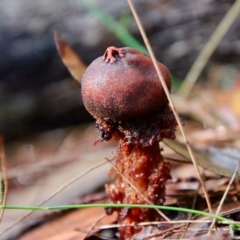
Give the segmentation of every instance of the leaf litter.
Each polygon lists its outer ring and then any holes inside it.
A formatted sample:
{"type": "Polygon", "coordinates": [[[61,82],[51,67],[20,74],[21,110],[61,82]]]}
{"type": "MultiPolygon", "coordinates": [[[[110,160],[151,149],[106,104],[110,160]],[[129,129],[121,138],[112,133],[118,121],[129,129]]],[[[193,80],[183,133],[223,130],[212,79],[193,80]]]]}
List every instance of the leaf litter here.
{"type": "MultiPolygon", "coordinates": [[[[193,90],[197,93],[188,99],[172,95],[178,111],[185,120],[185,130],[197,156],[197,161],[201,167],[201,173],[205,180],[206,187],[215,213],[219,203],[238,164],[240,154],[239,145],[240,122],[239,107],[240,98],[239,89],[239,78],[236,78],[236,89],[230,90],[209,87],[207,91],[205,87],[199,86],[193,90]],[[213,162],[209,161],[214,158],[213,162]]],[[[56,182],[65,174],[73,175],[73,169],[77,169],[76,174],[86,168],[82,162],[88,161],[88,168],[92,166],[105,157],[114,154],[112,145],[98,144],[94,148],[92,145],[97,138],[93,125],[80,127],[75,127],[70,130],[61,129],[61,138],[51,131],[45,135],[7,146],[7,154],[10,185],[8,197],[8,204],[12,203],[12,199],[17,200],[22,199],[23,206],[29,203],[35,205],[39,204],[38,198],[47,191],[49,183],[56,182]],[[89,159],[97,160],[90,166],[89,159]]],[[[76,239],[82,237],[89,239],[101,239],[105,237],[96,235],[98,227],[92,225],[95,221],[102,226],[108,224],[110,231],[102,233],[108,239],[113,239],[116,232],[111,227],[117,217],[112,216],[103,222],[96,221],[104,214],[103,209],[83,209],[85,210],[67,211],[55,216],[49,221],[49,214],[37,214],[26,219],[17,230],[8,231],[8,236],[14,236],[18,239],[76,239]],[[34,228],[30,221],[37,223],[34,228]]],[[[190,163],[188,154],[183,154],[181,135],[177,135],[179,146],[164,147],[164,158],[173,158],[177,161],[171,161],[172,167],[172,179],[167,182],[166,204],[197,209],[205,211],[207,207],[194,168],[190,163]],[[170,148],[176,148],[176,153],[170,148]]],[[[212,219],[182,214],[167,213],[172,220],[173,224],[166,226],[159,224],[157,228],[148,227],[138,235],[136,239],[190,239],[194,240],[231,239],[229,225],[216,224],[216,228],[221,229],[207,236],[212,219]],[[183,223],[173,223],[180,220],[191,220],[196,222],[183,223]]],[[[107,201],[104,194],[97,199],[92,198],[96,188],[102,187],[107,180],[107,169],[102,170],[98,169],[98,174],[94,173],[90,178],[77,185],[71,190],[72,194],[62,194],[53,204],[73,203],[80,196],[85,196],[85,202],[107,201]],[[88,188],[89,181],[93,182],[93,186],[88,188]],[[105,176],[100,182],[98,176],[105,176]],[[79,190],[86,186],[84,192],[79,190]]],[[[219,214],[239,222],[239,195],[240,189],[239,180],[235,179],[229,190],[221,210],[219,214]]],[[[6,228],[18,215],[15,211],[14,215],[4,214],[2,229],[6,228]]],[[[74,57],[73,61],[66,61],[76,65],[83,64],[76,59],[72,49],[67,49],[74,57]]],[[[66,184],[70,179],[63,179],[62,184],[66,184]]],[[[82,73],[82,69],[75,74],[79,77],[82,73]]],[[[21,205],[21,201],[14,201],[15,204],[21,205]]],[[[231,232],[237,238],[237,232],[231,232]]],[[[74,66],[70,71],[74,71],[74,66]]],[[[56,187],[55,185],[50,192],[56,187]]]]}
{"type": "MultiPolygon", "coordinates": [[[[25,189],[30,189],[34,183],[42,180],[43,176],[49,175],[48,183],[54,181],[55,172],[59,172],[59,168],[65,167],[72,164],[74,169],[78,164],[78,171],[82,171],[81,161],[86,161],[88,153],[97,160],[101,160],[113,153],[113,145],[99,144],[93,147],[93,144],[97,137],[93,125],[88,126],[78,127],[70,129],[64,129],[60,131],[61,133],[52,132],[30,139],[25,142],[17,143],[7,146],[8,169],[10,180],[10,187],[8,197],[8,204],[11,204],[13,198],[18,199],[24,195],[30,200],[29,196],[38,196],[47,190],[47,182],[41,187],[35,187],[32,194],[25,189]],[[31,175],[31,172],[39,171],[43,173],[35,175],[26,181],[20,181],[19,174],[31,175]],[[32,148],[26,147],[29,142],[34,146],[34,160],[29,157],[32,148]],[[73,163],[79,158],[83,159],[75,165],[73,163]],[[62,154],[57,154],[59,150],[62,154]],[[27,169],[25,173],[23,169],[27,169]],[[19,166],[20,161],[22,166],[19,166]]],[[[221,163],[222,159],[227,158],[225,165],[219,164],[220,169],[239,161],[239,152],[236,148],[239,140],[234,134],[240,130],[232,131],[231,126],[223,128],[227,129],[219,135],[215,133],[216,129],[212,127],[206,129],[199,124],[198,120],[193,118],[185,113],[184,117],[189,117],[185,129],[191,140],[194,139],[194,148],[196,148],[202,159],[206,159],[206,151],[210,156],[214,156],[217,164],[221,163]],[[233,132],[233,135],[229,134],[228,128],[233,132]],[[208,131],[212,131],[211,135],[208,131]]],[[[202,192],[199,188],[199,183],[192,165],[180,162],[185,159],[171,149],[166,147],[163,153],[166,158],[173,157],[178,161],[171,161],[172,167],[172,180],[167,183],[166,204],[174,205],[191,208],[193,199],[197,198],[193,209],[206,210],[206,205],[202,192]]],[[[225,177],[213,172],[210,168],[205,167],[201,172],[205,178],[206,187],[213,206],[217,206],[220,201],[229,181],[229,177],[225,177]]],[[[226,216],[238,221],[239,205],[238,207],[239,195],[239,181],[235,180],[226,198],[220,215],[226,216]]],[[[34,233],[39,232],[42,239],[53,239],[58,239],[62,232],[56,233],[56,231],[49,234],[48,238],[44,230],[50,227],[47,213],[39,216],[34,216],[35,221],[41,217],[41,223],[34,228],[28,230],[26,221],[22,223],[23,227],[18,229],[18,233],[25,229],[26,233],[19,235],[19,239],[24,239],[34,233]],[[45,226],[43,229],[39,226],[45,226]],[[46,222],[44,225],[44,218],[46,222]]],[[[79,221],[80,217],[75,218],[76,224],[72,222],[72,226],[77,226],[72,229],[69,225],[61,227],[64,232],[65,239],[70,239],[81,230],[85,229],[85,235],[89,228],[79,221]]],[[[192,239],[198,233],[206,233],[211,222],[210,218],[207,223],[191,223],[188,227],[186,239],[192,239]]],[[[162,237],[169,239],[173,239],[180,236],[184,229],[173,224],[166,234],[162,229],[157,231],[151,239],[162,237]]],[[[96,210],[86,209],[83,214],[81,210],[70,212],[73,217],[85,214],[90,218],[98,215],[96,210]]],[[[224,231],[216,235],[200,237],[195,237],[195,239],[213,239],[217,236],[223,239],[231,239],[224,231]]],[[[54,222],[59,223],[69,216],[67,210],[65,214],[54,216],[54,222]]],[[[172,220],[185,220],[190,217],[186,214],[178,214],[177,216],[173,216],[172,220]]],[[[72,203],[80,194],[75,187],[76,195],[66,199],[65,203],[72,203]]],[[[216,97],[216,91],[212,90],[212,99],[214,99],[216,112],[219,105],[216,97]]],[[[87,197],[94,193],[89,188],[83,195],[87,197]]],[[[115,219],[102,223],[104,225],[114,223],[115,219]]],[[[23,197],[22,205],[27,205],[28,201],[23,197]]],[[[3,217],[3,221],[9,222],[7,214],[3,217]]],[[[32,197],[30,202],[34,205],[38,204],[32,197]]],[[[99,174],[107,176],[107,169],[104,173],[99,170],[99,174]]],[[[98,239],[90,234],[88,239],[98,239]]],[[[146,237],[149,227],[142,234],[146,237]]],[[[234,109],[229,106],[230,111],[235,115],[234,109]]],[[[197,218],[192,216],[192,220],[201,220],[202,218],[197,218]]],[[[18,216],[17,212],[14,212],[14,219],[18,216]]],[[[16,201],[13,203],[21,205],[21,202],[16,201]]],[[[229,230],[227,225],[221,228],[229,230]]],[[[67,171],[73,173],[66,168],[63,172],[67,171]]],[[[101,201],[106,201],[105,196],[101,201]]],[[[12,235],[17,234],[13,230],[12,235]]],[[[106,176],[104,181],[108,181],[106,176]]],[[[175,214],[168,213],[170,216],[175,214]]],[[[98,212],[101,215],[103,211],[98,212]]]]}

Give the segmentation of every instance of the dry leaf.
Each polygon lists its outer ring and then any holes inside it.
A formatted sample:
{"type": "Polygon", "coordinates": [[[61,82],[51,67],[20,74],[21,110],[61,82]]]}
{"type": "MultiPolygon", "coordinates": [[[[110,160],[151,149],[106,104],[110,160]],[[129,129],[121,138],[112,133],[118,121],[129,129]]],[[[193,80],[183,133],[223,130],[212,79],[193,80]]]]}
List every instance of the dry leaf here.
{"type": "MultiPolygon", "coordinates": [[[[60,240],[83,239],[86,235],[86,233],[91,227],[93,223],[100,219],[104,212],[104,208],[86,208],[88,209],[83,209],[71,212],[68,214],[57,218],[38,227],[27,233],[23,236],[18,239],[21,240],[43,239],[47,240],[60,240]]],[[[116,221],[117,215],[113,213],[112,215],[108,215],[95,225],[98,227],[102,225],[110,224],[116,221]]],[[[97,232],[95,230],[90,233],[97,232]]]]}
{"type": "Polygon", "coordinates": [[[84,64],[74,51],[62,37],[56,32],[55,31],[54,36],[57,47],[58,52],[64,64],[68,69],[71,74],[75,80],[77,80],[80,84],[82,76],[86,68],[85,64],[84,64]]]}
{"type": "Polygon", "coordinates": [[[213,233],[210,235],[208,235],[208,234],[196,237],[195,237],[191,240],[231,240],[232,238],[228,232],[220,231],[219,232],[213,233]]]}

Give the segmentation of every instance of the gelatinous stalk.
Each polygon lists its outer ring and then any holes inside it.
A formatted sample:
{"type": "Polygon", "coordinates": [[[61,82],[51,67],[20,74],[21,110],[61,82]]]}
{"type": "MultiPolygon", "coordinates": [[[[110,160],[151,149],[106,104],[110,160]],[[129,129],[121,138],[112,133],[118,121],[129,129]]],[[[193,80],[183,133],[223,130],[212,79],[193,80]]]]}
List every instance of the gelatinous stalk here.
{"type": "MultiPolygon", "coordinates": [[[[117,160],[116,161],[116,166],[121,174],[117,173],[112,169],[110,173],[110,178],[116,177],[116,182],[106,185],[106,191],[111,201],[115,203],[125,203],[148,204],[142,195],[147,199],[154,204],[163,204],[165,197],[165,185],[167,180],[171,178],[170,173],[170,166],[168,162],[165,162],[161,154],[161,151],[157,142],[150,146],[145,147],[126,144],[125,142],[120,140],[119,144],[117,160]],[[140,192],[136,192],[131,185],[122,178],[123,174],[140,192]]],[[[119,224],[139,223],[145,221],[154,221],[159,220],[159,214],[153,209],[130,209],[118,208],[118,220],[119,224]]],[[[143,229],[143,227],[122,227],[120,230],[121,239],[128,239],[143,229]]]]}

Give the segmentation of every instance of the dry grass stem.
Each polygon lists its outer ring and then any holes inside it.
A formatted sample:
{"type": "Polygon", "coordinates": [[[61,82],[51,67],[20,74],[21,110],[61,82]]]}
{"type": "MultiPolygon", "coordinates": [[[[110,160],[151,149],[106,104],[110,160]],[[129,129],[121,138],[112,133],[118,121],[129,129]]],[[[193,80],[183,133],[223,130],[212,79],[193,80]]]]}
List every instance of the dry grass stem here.
{"type": "MultiPolygon", "coordinates": [[[[200,184],[198,184],[198,186],[194,195],[193,203],[191,208],[194,209],[196,205],[197,200],[200,188],[200,184]]],[[[184,238],[185,235],[189,227],[190,223],[189,221],[184,227],[184,230],[182,234],[181,235],[180,239],[184,238]]],[[[191,219],[192,218],[192,214],[189,214],[188,219],[191,219]]]]}
{"type": "MultiPolygon", "coordinates": [[[[21,170],[21,174],[25,176],[28,175],[37,173],[45,171],[47,169],[57,167],[67,162],[71,162],[78,159],[73,158],[69,159],[61,159],[57,161],[53,160],[51,160],[52,158],[54,159],[54,157],[45,159],[38,162],[29,163],[28,165],[24,166],[19,166],[11,168],[8,169],[7,179],[10,179],[15,178],[19,176],[19,173],[21,170]],[[50,163],[50,160],[52,161],[50,163]]],[[[3,171],[0,171],[0,174],[3,174],[3,171]]]]}
{"type": "Polygon", "coordinates": [[[208,194],[199,170],[196,160],[191,147],[188,141],[185,133],[180,119],[177,112],[176,113],[175,107],[172,100],[166,84],[160,71],[158,67],[157,61],[151,47],[147,37],[144,29],[140,20],[133,4],[131,0],[127,0],[130,8],[133,14],[144,41],[152,60],[157,72],[159,78],[163,87],[169,102],[170,106],[171,107],[179,127],[180,131],[182,135],[192,161],[198,175],[199,180],[201,184],[208,207],[210,213],[212,213],[212,209],[208,194]]]}
{"type": "MultiPolygon", "coordinates": [[[[38,205],[36,206],[40,207],[41,206],[51,199],[66,188],[87,174],[95,169],[96,169],[105,164],[107,163],[104,161],[91,168],[77,176],[72,179],[64,185],[51,194],[50,196],[46,198],[38,205]]],[[[31,210],[22,217],[6,228],[1,232],[0,231],[0,236],[15,226],[22,221],[31,214],[35,210],[31,210]]],[[[110,159],[109,161],[111,161],[110,159]]]]}
{"type": "MultiPolygon", "coordinates": [[[[233,175],[232,176],[231,180],[230,180],[228,185],[221,200],[219,204],[216,212],[215,215],[218,215],[220,212],[224,202],[226,198],[232,184],[235,179],[240,166],[240,165],[239,163],[233,175]]],[[[211,232],[216,222],[216,219],[213,219],[212,223],[209,229],[209,232],[211,232]]]]}
{"type": "MultiPolygon", "coordinates": [[[[153,205],[153,203],[146,198],[137,188],[138,187],[135,187],[131,181],[125,177],[113,163],[107,158],[106,159],[112,166],[115,171],[130,185],[144,200],[151,205],[153,205]]],[[[161,211],[157,209],[156,210],[166,221],[171,222],[171,220],[161,211]]]]}
{"type": "MultiPolygon", "coordinates": [[[[194,99],[189,100],[183,97],[178,95],[177,95],[172,96],[172,97],[174,101],[175,105],[178,110],[179,113],[182,114],[186,115],[190,115],[191,118],[196,120],[200,122],[204,122],[207,126],[215,128],[217,126],[222,125],[226,125],[224,121],[217,116],[216,111],[216,107],[209,103],[206,103],[206,99],[209,99],[209,95],[208,97],[205,96],[203,97],[199,95],[197,97],[196,95],[194,99]],[[185,107],[188,106],[188,108],[185,107]]],[[[200,95],[204,94],[202,91],[200,95]]]]}
{"type": "MultiPolygon", "coordinates": [[[[7,170],[6,161],[6,157],[4,147],[4,142],[2,137],[0,137],[0,158],[2,170],[3,181],[4,185],[4,191],[3,189],[0,191],[3,191],[3,197],[1,205],[4,206],[6,205],[7,196],[8,188],[7,170]]],[[[3,216],[4,210],[3,208],[0,212],[0,223],[1,221],[3,216]]],[[[0,184],[2,184],[1,182],[0,184]]]]}
{"type": "Polygon", "coordinates": [[[239,15],[240,11],[240,0],[236,0],[235,2],[226,14],[218,26],[212,34],[205,46],[202,49],[199,55],[192,66],[184,81],[179,90],[179,94],[183,96],[187,97],[191,91],[200,74],[205,66],[207,62],[226,33],[235,20],[239,15]]]}
{"type": "Polygon", "coordinates": [[[158,233],[149,234],[149,235],[140,239],[139,237],[139,240],[144,240],[159,239],[166,239],[167,236],[174,232],[181,231],[181,229],[183,226],[184,225],[180,225],[176,226],[171,227],[173,228],[168,228],[165,230],[163,230],[158,233]]]}
{"type": "Polygon", "coordinates": [[[83,240],[87,238],[90,234],[91,232],[95,227],[106,215],[107,214],[103,214],[103,215],[99,217],[99,219],[94,222],[87,231],[84,237],[83,236],[83,240]]]}
{"type": "MultiPolygon", "coordinates": [[[[75,161],[78,159],[74,158],[70,158],[68,157],[69,149],[66,147],[69,145],[69,141],[72,141],[71,137],[72,137],[73,132],[70,132],[64,139],[56,151],[52,156],[45,159],[39,159],[39,161],[35,162],[29,163],[26,165],[13,167],[8,169],[7,178],[9,179],[14,178],[19,176],[19,172],[21,172],[21,174],[25,176],[29,174],[33,174],[44,171],[47,169],[56,167],[69,162],[75,161]]],[[[34,156],[34,152],[32,149],[32,153],[34,156]]],[[[0,171],[0,176],[2,173],[2,171],[0,171]]],[[[36,158],[35,156],[34,159],[36,158]]]]}

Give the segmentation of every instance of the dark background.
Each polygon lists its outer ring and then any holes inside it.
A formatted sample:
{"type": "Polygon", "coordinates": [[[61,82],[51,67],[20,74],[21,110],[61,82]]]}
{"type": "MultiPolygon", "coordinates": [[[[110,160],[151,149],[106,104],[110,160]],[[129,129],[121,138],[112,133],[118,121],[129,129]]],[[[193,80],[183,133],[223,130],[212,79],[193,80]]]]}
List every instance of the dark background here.
{"type": "MultiPolygon", "coordinates": [[[[0,5],[0,132],[6,140],[15,140],[33,133],[93,120],[83,107],[80,92],[80,85],[72,79],[58,56],[53,38],[53,31],[56,30],[71,44],[86,65],[102,54],[109,45],[124,46],[121,42],[101,24],[98,18],[82,5],[81,1],[49,0],[30,1],[26,0],[1,0],[0,5]]],[[[173,75],[180,80],[184,78],[200,51],[211,35],[234,1],[226,0],[199,1],[183,0],[139,0],[134,2],[154,51],[159,61],[163,62],[170,70],[173,75]]],[[[240,49],[240,19],[239,17],[231,27],[211,58],[206,68],[210,67],[215,64],[226,65],[239,69],[240,49]]],[[[124,24],[127,29],[142,43],[141,37],[126,1],[95,0],[91,1],[116,20],[124,24]]],[[[202,81],[205,77],[203,72],[202,81]]]]}

